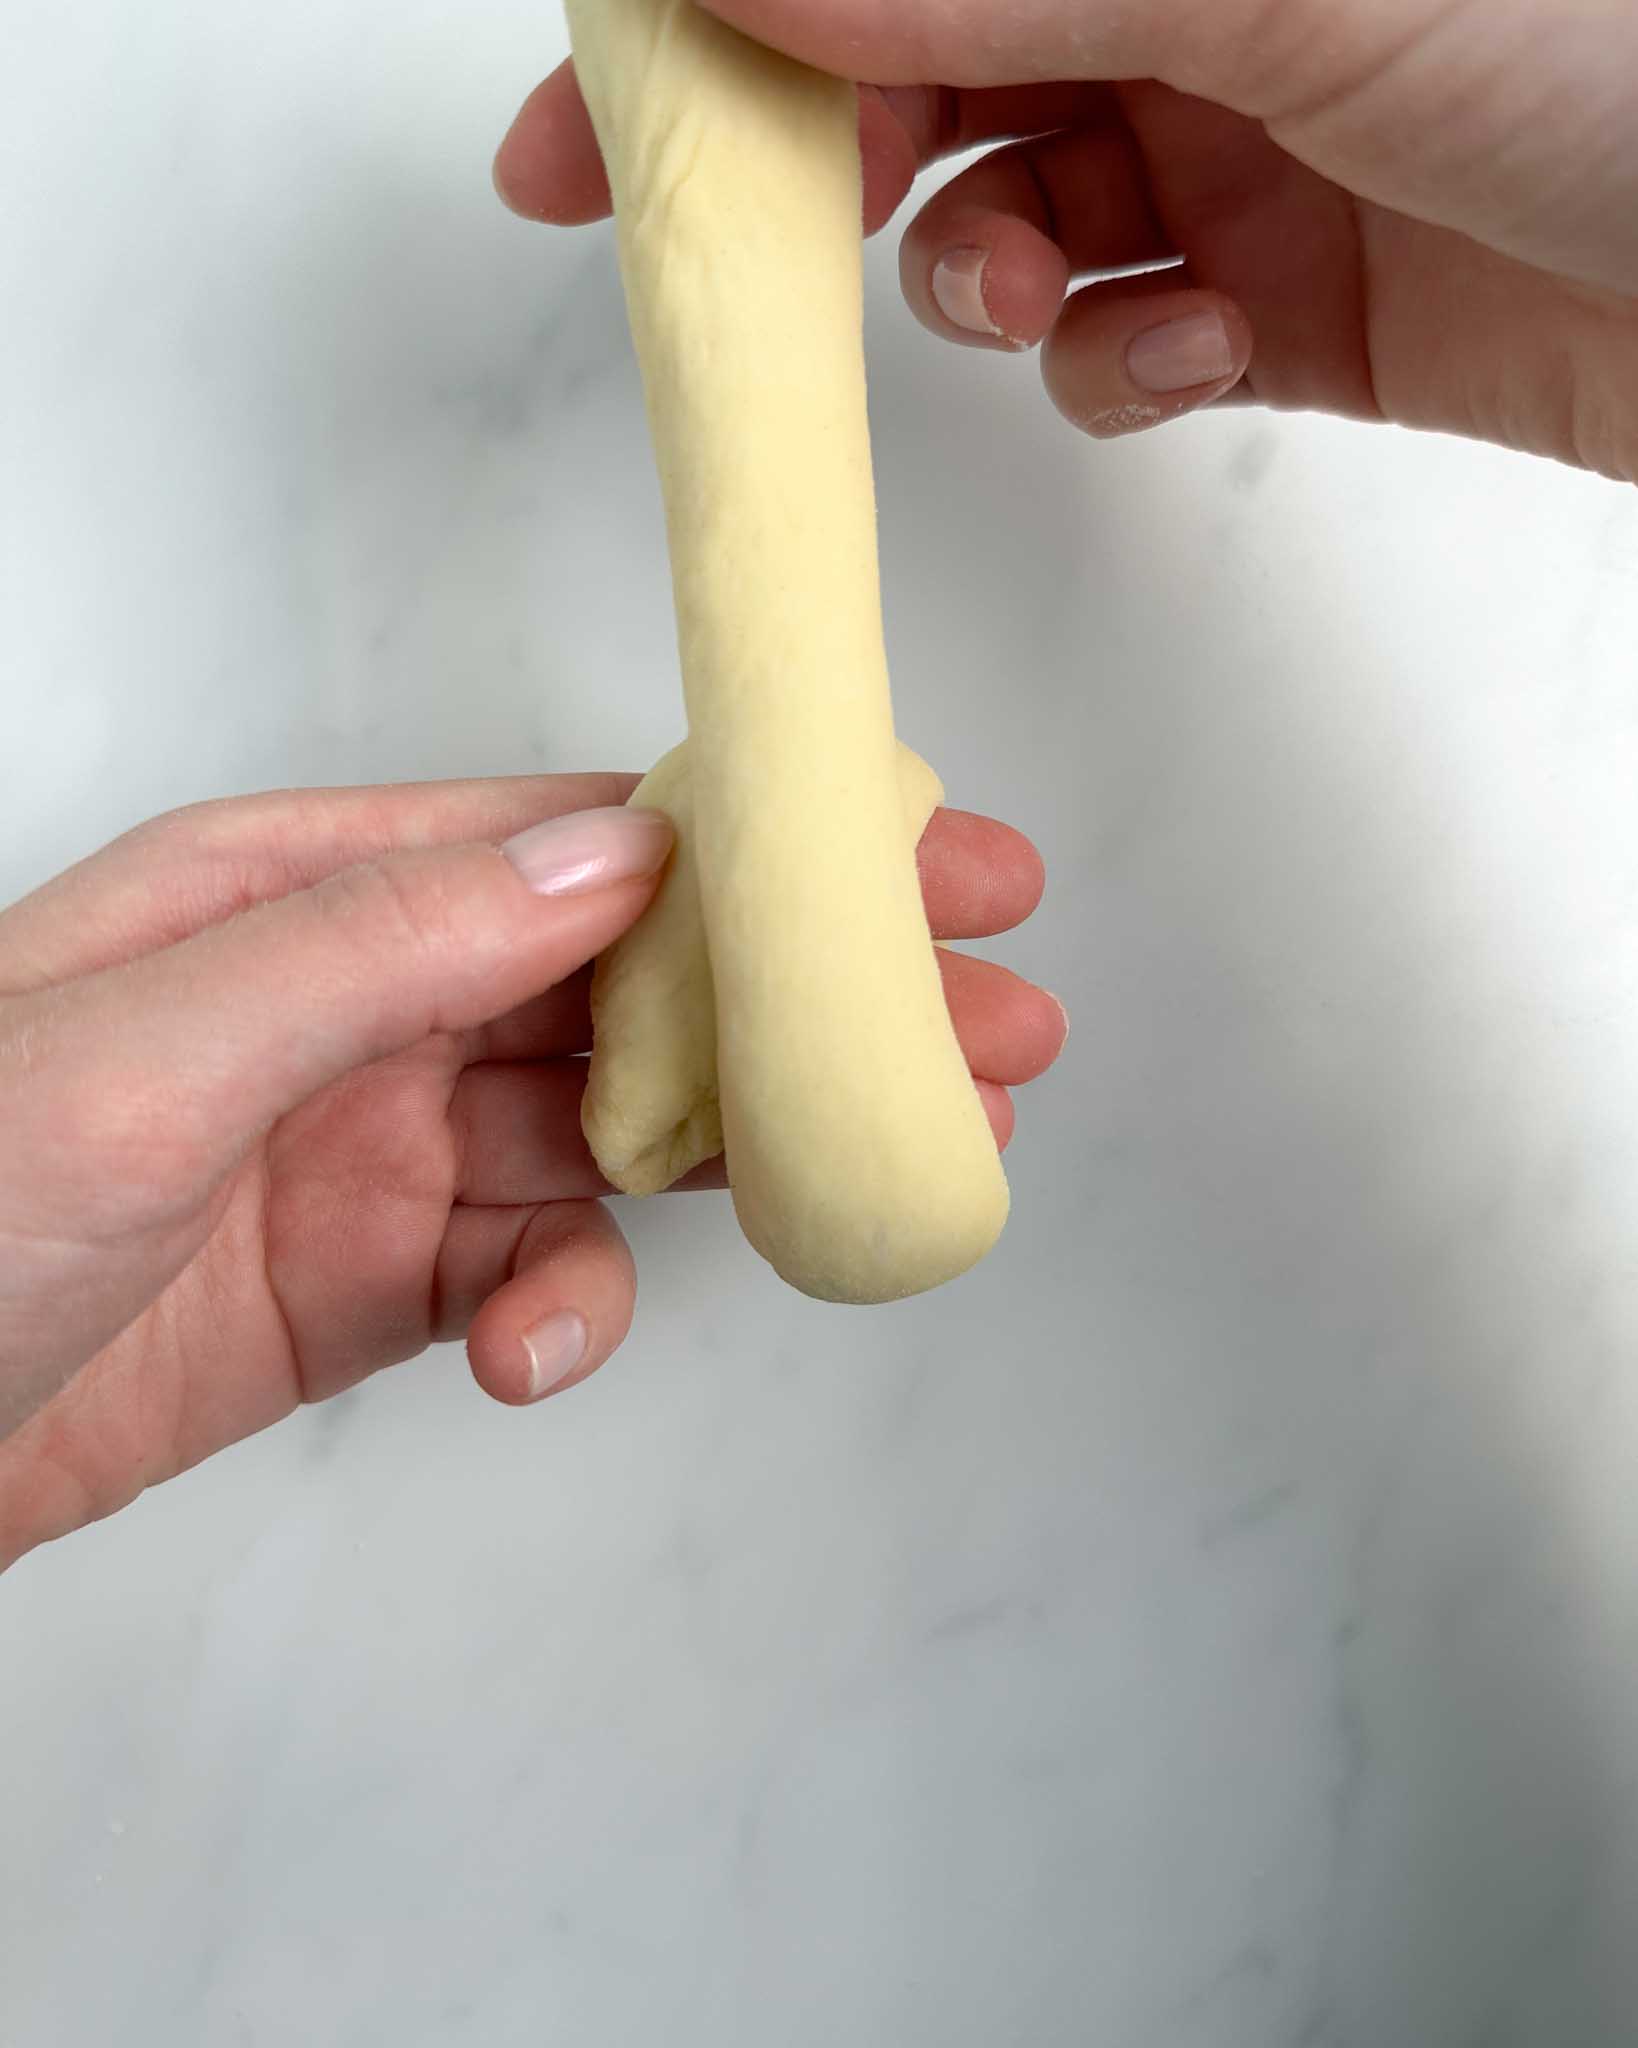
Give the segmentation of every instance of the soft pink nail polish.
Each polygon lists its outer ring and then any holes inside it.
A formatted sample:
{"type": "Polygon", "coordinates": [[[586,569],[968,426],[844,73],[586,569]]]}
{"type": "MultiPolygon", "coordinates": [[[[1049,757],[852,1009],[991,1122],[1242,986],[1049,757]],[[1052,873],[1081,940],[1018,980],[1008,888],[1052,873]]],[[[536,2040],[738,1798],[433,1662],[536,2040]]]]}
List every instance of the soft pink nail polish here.
{"type": "Polygon", "coordinates": [[[530,1367],[529,1400],[538,1402],[562,1386],[580,1367],[585,1359],[589,1338],[588,1324],[579,1313],[567,1309],[549,1317],[523,1335],[523,1343],[530,1367]]]}
{"type": "Polygon", "coordinates": [[[534,893],[550,897],[567,897],[591,893],[618,883],[653,876],[665,862],[674,840],[670,821],[660,812],[644,809],[614,808],[573,813],[526,830],[501,849],[534,893]]]}
{"type": "Polygon", "coordinates": [[[1158,394],[1172,394],[1223,380],[1234,372],[1233,347],[1225,323],[1216,312],[1203,312],[1167,322],[1139,334],[1128,346],[1125,362],[1129,376],[1141,389],[1158,394]]]}
{"type": "Polygon", "coordinates": [[[988,310],[983,293],[983,282],[989,258],[985,249],[967,248],[949,252],[940,258],[932,274],[932,294],[939,308],[952,323],[968,332],[994,337],[1000,337],[1003,331],[988,310]]]}

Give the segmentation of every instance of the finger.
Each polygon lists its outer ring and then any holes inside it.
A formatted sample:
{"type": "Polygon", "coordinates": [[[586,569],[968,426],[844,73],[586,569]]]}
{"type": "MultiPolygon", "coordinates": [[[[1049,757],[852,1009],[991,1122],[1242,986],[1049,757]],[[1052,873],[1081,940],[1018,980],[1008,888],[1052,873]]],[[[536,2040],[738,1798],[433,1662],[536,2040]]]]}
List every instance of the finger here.
{"type": "MultiPolygon", "coordinates": [[[[932,935],[943,942],[993,937],[1015,929],[1032,917],[1044,894],[1045,874],[1040,853],[1022,833],[992,818],[946,808],[937,811],[918,848],[919,869],[932,935]]],[[[589,1051],[591,1045],[590,972],[588,968],[473,1035],[467,1053],[473,1063],[556,1059],[589,1051]]]]}
{"type": "MultiPolygon", "coordinates": [[[[710,10],[735,27],[806,62],[845,76],[866,76],[882,84],[907,85],[934,78],[960,86],[989,86],[1067,78],[1115,79],[1159,74],[1167,43],[1177,41],[1176,8],[1155,0],[1144,6],[1035,3],[998,9],[992,0],[858,0],[704,0],[710,10]]],[[[1220,0],[1214,12],[1240,19],[1247,6],[1220,0]]]]}
{"type": "Polygon", "coordinates": [[[509,1406],[529,1405],[584,1381],[616,1350],[629,1331],[635,1306],[636,1271],[628,1246],[609,1212],[598,1202],[570,1202],[519,1212],[457,1210],[439,1267],[445,1302],[443,1317],[451,1334],[468,1322],[467,1348],[475,1380],[491,1397],[509,1406]]]}
{"type": "Polygon", "coordinates": [[[1044,1075],[1062,1053],[1069,1035],[1068,1013],[1058,999],[995,963],[941,949],[939,961],[947,1003],[973,1077],[1010,1087],[1025,1086],[1044,1075]]]}
{"type": "Polygon", "coordinates": [[[906,234],[900,271],[907,301],[925,326],[949,338],[994,349],[1035,345],[1058,317],[1070,279],[1076,273],[1162,261],[1172,252],[1150,202],[1147,174],[1135,141],[1123,122],[1031,140],[991,153],[957,177],[926,206],[906,234]]]}
{"type": "Polygon", "coordinates": [[[494,1062],[468,1068],[459,1079],[450,1103],[449,1120],[457,1164],[456,1199],[462,1203],[493,1208],[571,1199],[598,1199],[611,1191],[593,1158],[581,1127],[581,1107],[587,1079],[586,1061],[576,1059],[539,1062],[494,1062]]]}
{"type": "Polygon", "coordinates": [[[997,820],[959,810],[941,809],[936,813],[917,850],[920,876],[933,937],[940,940],[967,940],[994,936],[1016,929],[1032,916],[1044,896],[1045,869],[1039,852],[1023,834],[997,820]]]}
{"type": "MultiPolygon", "coordinates": [[[[474,1206],[502,1207],[605,1196],[612,1191],[597,1166],[583,1133],[581,1113],[588,1069],[583,1059],[491,1061],[464,1070],[450,1100],[449,1123],[455,1148],[457,1201],[474,1206]]],[[[1067,1013],[1054,997],[994,963],[941,950],[939,962],[953,1025],[974,1078],[1014,1087],[1038,1079],[1061,1054],[1068,1035],[1067,1013]]],[[[719,1188],[726,1183],[718,1161],[687,1181],[688,1189],[719,1188]]]]}
{"type": "Polygon", "coordinates": [[[1050,396],[1066,418],[1096,438],[1114,438],[1169,422],[1221,399],[1243,379],[1252,358],[1252,326],[1236,303],[1223,294],[1177,286],[1176,273],[1091,286],[1075,296],[1048,339],[1043,357],[1043,374],[1050,396]]]}
{"type": "Polygon", "coordinates": [[[566,62],[528,96],[493,159],[493,179],[497,192],[510,209],[528,219],[564,226],[584,225],[607,217],[612,210],[611,192],[595,132],[571,62],[566,62]]]}
{"type": "Polygon", "coordinates": [[[593,969],[589,966],[515,1010],[470,1034],[462,1050],[468,1063],[555,1060],[588,1053],[592,1042],[591,993],[593,969]]]}
{"type": "Polygon", "coordinates": [[[68,1226],[80,1242],[105,1211],[129,1230],[134,1187],[147,1209],[196,1200],[274,1120],[350,1070],[419,1044],[432,1033],[468,1031],[576,971],[632,924],[649,901],[672,839],[668,824],[654,812],[621,809],[584,813],[535,828],[502,850],[479,846],[401,854],[342,874],[131,965],[19,1003],[19,1029],[7,1037],[29,1064],[19,1137],[23,1155],[62,1159],[72,1169],[32,1187],[34,1230],[68,1226]],[[64,1148],[63,1135],[78,1132],[85,1143],[64,1148]]]}
{"type": "Polygon", "coordinates": [[[0,990],[18,994],[91,973],[184,940],[218,922],[312,885],[345,868],[398,852],[484,841],[499,843],[533,824],[575,812],[624,804],[637,784],[633,775],[529,776],[434,784],[281,792],[189,806],[142,824],[0,916],[0,990]]]}
{"type": "MultiPolygon", "coordinates": [[[[639,780],[632,775],[592,774],[372,788],[282,792],[190,806],[139,826],[0,916],[0,990],[20,994],[93,972],[184,940],[218,922],[312,885],[340,870],[390,853],[506,838],[538,821],[625,803],[639,780]]],[[[923,872],[936,936],[953,939],[995,935],[1026,920],[1040,899],[1040,856],[1012,829],[959,812],[940,811],[923,842],[923,872]]],[[[541,999],[558,1037],[548,1044],[528,1040],[527,1054],[584,1049],[572,1041],[576,993],[568,989],[541,999]]]]}
{"type": "MultiPolygon", "coordinates": [[[[1170,280],[1229,290],[1256,335],[1257,353],[1250,380],[1259,399],[1286,409],[1322,409],[1365,419],[1381,419],[1370,343],[1378,324],[1367,290],[1371,268],[1359,210],[1350,194],[1284,153],[1260,124],[1148,82],[1129,88],[1125,98],[1144,135],[1157,203],[1168,219],[1190,223],[1188,276],[1170,280]]],[[[1516,344],[1519,337],[1498,314],[1498,330],[1516,344]]]]}

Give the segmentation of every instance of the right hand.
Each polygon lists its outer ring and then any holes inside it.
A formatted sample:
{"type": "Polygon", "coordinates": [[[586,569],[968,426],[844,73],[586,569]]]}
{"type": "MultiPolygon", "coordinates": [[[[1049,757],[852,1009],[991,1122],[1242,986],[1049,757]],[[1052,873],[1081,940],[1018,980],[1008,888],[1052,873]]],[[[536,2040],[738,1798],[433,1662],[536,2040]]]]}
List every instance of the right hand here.
{"type": "MultiPolygon", "coordinates": [[[[911,308],[938,335],[970,346],[1013,351],[1043,343],[1047,388],[1068,419],[1098,437],[1160,424],[1226,398],[1468,434],[1638,482],[1638,8],[1590,0],[1068,0],[703,0],[733,25],[814,64],[873,82],[862,103],[867,229],[884,226],[922,165],[974,144],[1003,141],[930,200],[905,236],[902,277],[911,308]],[[1066,299],[1073,276],[1179,256],[1184,269],[1091,284],[1066,299]]],[[[589,121],[567,65],[533,94],[498,153],[495,182],[517,212],[566,225],[601,217],[610,202],[589,121]]]]}

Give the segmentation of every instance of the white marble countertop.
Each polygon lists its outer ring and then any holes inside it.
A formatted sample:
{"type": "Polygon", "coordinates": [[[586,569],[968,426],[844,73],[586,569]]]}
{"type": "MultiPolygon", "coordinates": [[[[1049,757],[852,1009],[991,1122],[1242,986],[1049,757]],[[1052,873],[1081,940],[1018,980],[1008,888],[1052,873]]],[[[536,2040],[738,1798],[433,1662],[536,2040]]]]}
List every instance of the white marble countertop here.
{"type": "MultiPolygon", "coordinates": [[[[0,1587],[0,2040],[9,2048],[377,2048],[377,2043],[586,2048],[1607,2048],[1632,2037],[1638,1968],[1638,495],[1483,449],[1239,412],[1108,449],[1061,428],[1029,365],[941,350],[897,306],[886,243],[872,254],[871,315],[890,623],[904,733],[940,762],[955,799],[1028,826],[1052,861],[1049,906],[1002,954],[1068,999],[1078,1027],[1061,1071],[1026,1100],[1007,1245],[968,1283],[903,1309],[845,1315],[783,1292],[709,1200],[634,1219],[645,1293],[630,1349],[587,1389],[534,1415],[491,1408],[445,1351],[225,1457],[108,1525],[28,1561],[0,1587]]],[[[140,816],[192,798],[280,784],[648,763],[679,730],[660,523],[608,239],[531,233],[491,198],[486,162],[515,102],[562,48],[549,5],[21,0],[1,36],[0,898],[8,899],[140,816]]]]}

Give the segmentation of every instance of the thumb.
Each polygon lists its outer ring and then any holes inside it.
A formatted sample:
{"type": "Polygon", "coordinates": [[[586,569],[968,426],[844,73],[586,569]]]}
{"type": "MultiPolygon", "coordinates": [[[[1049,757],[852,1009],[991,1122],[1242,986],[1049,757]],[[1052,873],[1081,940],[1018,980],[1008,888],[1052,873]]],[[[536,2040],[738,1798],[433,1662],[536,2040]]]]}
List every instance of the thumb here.
{"type": "MultiPolygon", "coordinates": [[[[1254,118],[1276,120],[1364,97],[1361,86],[1398,69],[1435,40],[1450,11],[1433,0],[1219,0],[1204,8],[1195,0],[972,0],[701,0],[705,7],[736,29],[816,67],[883,87],[930,84],[978,88],[1058,81],[1113,82],[1152,79],[1254,118]]],[[[1451,36],[1452,49],[1424,68],[1445,82],[1470,80],[1471,37],[1451,36]]],[[[1511,42],[1541,40],[1532,7],[1510,9],[1511,42]]]]}
{"type": "MultiPolygon", "coordinates": [[[[900,0],[704,0],[704,5],[730,25],[816,67],[883,86],[940,83],[964,88],[1067,79],[1108,79],[1162,74],[1156,58],[1188,26],[1199,40],[1201,10],[1173,0],[1149,0],[1138,8],[1108,0],[900,0]]],[[[1256,10],[1252,0],[1221,0],[1208,14],[1238,17],[1241,27],[1256,10]]]]}
{"type": "Polygon", "coordinates": [[[38,1200],[61,1188],[82,1231],[106,1199],[116,1230],[134,1187],[149,1189],[158,1203],[187,1198],[229,1166],[260,1131],[346,1071],[415,1046],[432,1033],[463,1031],[502,1015],[579,969],[623,932],[646,908],[673,842],[670,823],[656,811],[616,809],[575,813],[534,828],[501,848],[469,846],[400,853],[352,868],[158,953],[25,1001],[21,1034],[31,1085],[19,1092],[25,1129],[19,1156],[58,1163],[35,1188],[38,1200]]]}

